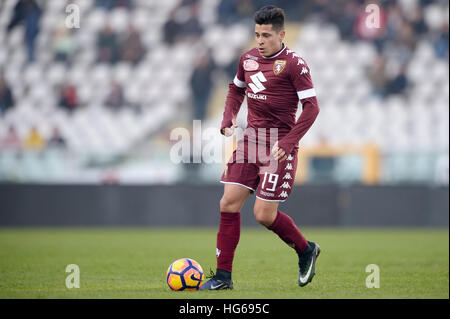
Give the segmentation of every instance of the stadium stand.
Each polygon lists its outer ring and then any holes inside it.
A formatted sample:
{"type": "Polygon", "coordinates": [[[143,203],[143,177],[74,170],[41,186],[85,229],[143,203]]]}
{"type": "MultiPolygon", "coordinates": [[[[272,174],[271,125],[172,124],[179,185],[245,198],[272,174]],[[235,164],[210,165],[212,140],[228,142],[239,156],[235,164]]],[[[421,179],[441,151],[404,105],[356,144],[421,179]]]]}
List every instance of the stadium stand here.
{"type": "MultiPolygon", "coordinates": [[[[80,28],[68,29],[65,24],[68,14],[65,1],[33,1],[41,8],[41,15],[32,17],[39,20],[35,40],[29,40],[30,30],[23,26],[9,27],[21,0],[4,0],[0,5],[0,91],[10,88],[14,104],[0,108],[0,140],[4,139],[12,126],[22,142],[33,126],[47,142],[57,127],[66,144],[65,149],[17,150],[0,145],[0,180],[26,182],[99,183],[112,174],[122,183],[174,183],[183,179],[182,168],[170,162],[169,128],[180,126],[191,127],[193,108],[190,82],[197,56],[210,49],[216,66],[213,88],[203,127],[217,127],[220,120],[227,85],[240,52],[252,44],[252,19],[246,13],[258,8],[265,1],[195,1],[177,0],[155,1],[105,1],[81,0],[71,1],[80,9],[80,28]],[[122,91],[118,106],[109,107],[107,101],[114,87],[122,91]]],[[[296,4],[299,13],[288,7],[288,30],[295,35],[287,45],[307,61],[311,69],[321,109],[318,119],[301,144],[312,149],[324,141],[333,146],[349,145],[357,147],[372,143],[379,148],[381,159],[379,183],[415,182],[448,183],[449,125],[448,1],[382,1],[383,33],[368,34],[362,25],[365,1],[312,1],[308,4],[296,4]]],[[[357,182],[363,162],[352,153],[338,159],[330,179],[340,182],[357,182]]],[[[219,176],[221,164],[214,166],[203,165],[201,179],[212,182],[219,176]]],[[[240,117],[240,124],[245,126],[245,102],[240,117]]],[[[223,137],[216,135],[217,142],[223,143],[223,137]]],[[[280,7],[290,2],[280,1],[280,7]]]]}

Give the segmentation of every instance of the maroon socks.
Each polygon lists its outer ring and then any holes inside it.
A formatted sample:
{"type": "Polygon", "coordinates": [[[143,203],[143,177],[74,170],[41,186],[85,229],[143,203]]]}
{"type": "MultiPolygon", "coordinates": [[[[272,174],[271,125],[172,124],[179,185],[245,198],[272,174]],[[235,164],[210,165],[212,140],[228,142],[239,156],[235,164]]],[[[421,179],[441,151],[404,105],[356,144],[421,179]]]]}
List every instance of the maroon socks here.
{"type": "Polygon", "coordinates": [[[267,228],[275,233],[288,245],[296,250],[297,254],[301,254],[308,246],[308,242],[301,233],[291,218],[287,215],[280,211],[277,211],[277,215],[273,223],[267,228]]]}
{"type": "Polygon", "coordinates": [[[234,257],[234,253],[239,241],[240,236],[241,220],[241,216],[240,212],[221,212],[220,220],[219,231],[217,235],[217,246],[216,250],[217,262],[217,269],[221,269],[227,271],[231,273],[232,269],[232,265],[234,257]]]}
{"type": "MultiPolygon", "coordinates": [[[[217,246],[216,250],[217,262],[217,268],[231,273],[234,254],[240,238],[241,218],[240,212],[233,213],[229,212],[221,212],[219,230],[217,237],[217,246]]],[[[280,211],[277,211],[277,215],[273,223],[267,228],[277,234],[286,244],[295,249],[295,250],[299,255],[308,248],[308,242],[302,234],[289,216],[280,211]]]]}

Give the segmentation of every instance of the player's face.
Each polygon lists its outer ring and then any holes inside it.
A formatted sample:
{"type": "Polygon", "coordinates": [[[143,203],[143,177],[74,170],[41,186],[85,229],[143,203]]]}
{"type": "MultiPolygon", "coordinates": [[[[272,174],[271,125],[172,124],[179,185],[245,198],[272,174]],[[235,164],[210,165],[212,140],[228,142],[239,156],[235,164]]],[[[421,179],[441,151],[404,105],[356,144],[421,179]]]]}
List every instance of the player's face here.
{"type": "Polygon", "coordinates": [[[282,42],[284,38],[285,32],[284,30],[278,31],[272,29],[272,24],[255,24],[255,36],[258,46],[259,53],[263,56],[270,56],[274,54],[282,48],[282,42]]]}

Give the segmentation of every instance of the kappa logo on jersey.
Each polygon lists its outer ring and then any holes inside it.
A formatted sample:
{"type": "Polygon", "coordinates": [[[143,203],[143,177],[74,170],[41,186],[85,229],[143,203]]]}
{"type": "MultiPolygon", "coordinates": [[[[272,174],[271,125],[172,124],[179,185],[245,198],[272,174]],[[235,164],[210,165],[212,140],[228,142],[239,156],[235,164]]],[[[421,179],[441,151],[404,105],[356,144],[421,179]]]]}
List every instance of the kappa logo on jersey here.
{"type": "Polygon", "coordinates": [[[288,171],[283,178],[283,179],[287,179],[288,180],[292,179],[291,175],[288,171]]]}
{"type": "Polygon", "coordinates": [[[290,189],[291,187],[288,182],[284,182],[281,186],[281,188],[290,189]]]}
{"type": "Polygon", "coordinates": [[[275,75],[277,75],[281,73],[284,69],[286,65],[286,60],[276,60],[273,65],[273,71],[275,75]]]}
{"type": "Polygon", "coordinates": [[[217,247],[216,250],[216,257],[219,257],[221,252],[221,249],[220,251],[217,247]]]}
{"type": "Polygon", "coordinates": [[[284,198],[288,197],[288,195],[286,191],[282,191],[279,196],[279,197],[283,197],[284,198]]]}
{"type": "Polygon", "coordinates": [[[246,58],[252,59],[256,61],[258,60],[258,57],[253,56],[249,54],[246,54],[246,58]]]}
{"type": "Polygon", "coordinates": [[[303,67],[301,73],[299,74],[304,74],[308,73],[308,69],[305,67],[303,67]]]}
{"type": "Polygon", "coordinates": [[[287,159],[288,161],[293,160],[293,159],[292,155],[289,155],[287,159]]]}
{"type": "Polygon", "coordinates": [[[259,67],[259,63],[252,59],[248,59],[243,62],[243,66],[245,71],[254,71],[258,69],[259,67]]]}
{"type": "Polygon", "coordinates": [[[295,58],[300,56],[297,54],[292,50],[287,50],[286,53],[288,56],[291,52],[292,54],[292,58],[295,58]]]}
{"type": "Polygon", "coordinates": [[[299,57],[297,64],[298,65],[302,64],[303,66],[305,64],[304,60],[303,60],[300,58],[299,57]]]}
{"type": "Polygon", "coordinates": [[[288,163],[285,168],[287,170],[293,170],[292,164],[290,163],[288,163]]]}
{"type": "Polygon", "coordinates": [[[272,193],[265,192],[261,190],[260,193],[265,196],[274,197],[274,194],[272,193]]]}

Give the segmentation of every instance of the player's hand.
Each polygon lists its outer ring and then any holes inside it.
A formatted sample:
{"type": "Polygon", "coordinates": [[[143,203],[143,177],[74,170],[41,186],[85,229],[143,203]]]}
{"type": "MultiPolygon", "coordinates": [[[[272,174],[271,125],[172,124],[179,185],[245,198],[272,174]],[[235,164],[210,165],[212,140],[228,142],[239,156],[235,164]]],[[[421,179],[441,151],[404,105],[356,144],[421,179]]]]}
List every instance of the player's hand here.
{"type": "Polygon", "coordinates": [[[232,119],[232,126],[228,128],[224,128],[224,135],[227,137],[231,136],[232,134],[233,136],[234,130],[237,126],[236,123],[236,119],[232,119]]]}
{"type": "Polygon", "coordinates": [[[272,149],[272,154],[277,161],[278,159],[281,163],[282,162],[288,157],[283,149],[278,146],[278,140],[274,145],[272,149]]]}

